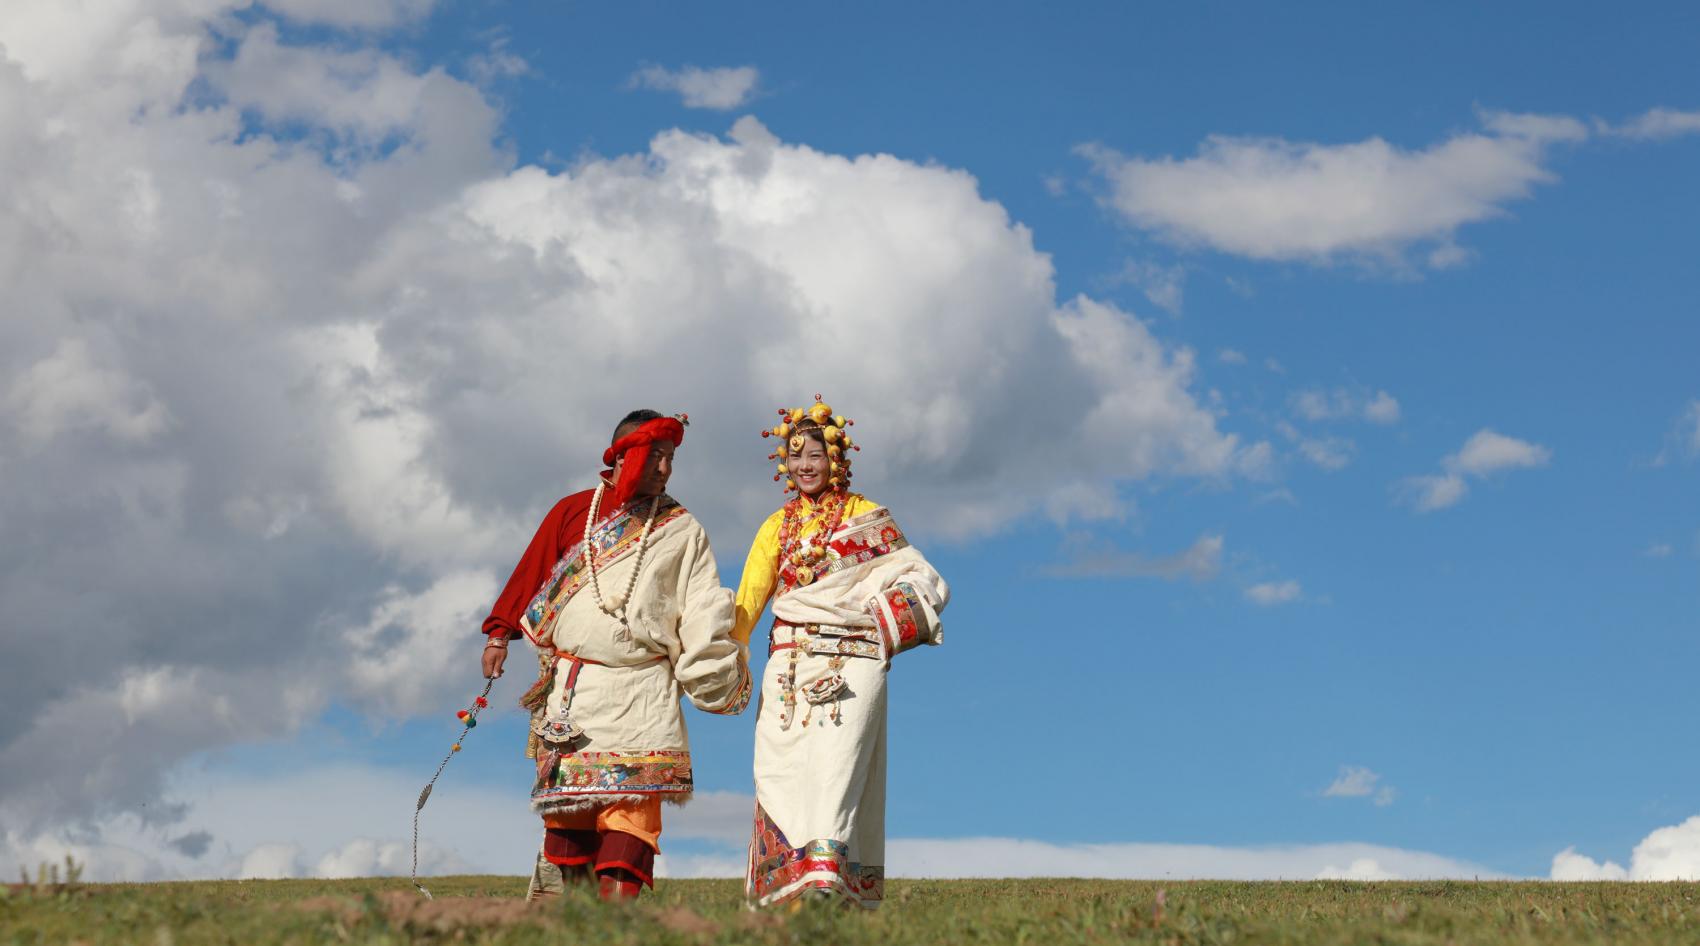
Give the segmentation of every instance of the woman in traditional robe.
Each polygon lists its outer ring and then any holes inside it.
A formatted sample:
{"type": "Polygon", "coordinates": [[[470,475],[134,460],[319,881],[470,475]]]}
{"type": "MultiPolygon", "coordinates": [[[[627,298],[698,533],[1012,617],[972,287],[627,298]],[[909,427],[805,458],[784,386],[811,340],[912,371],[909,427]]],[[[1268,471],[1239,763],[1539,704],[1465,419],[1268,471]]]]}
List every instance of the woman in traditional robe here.
{"type": "Polygon", "coordinates": [[[893,657],[918,645],[941,643],[939,613],[948,600],[948,585],[907,540],[888,509],[848,490],[852,444],[847,421],[818,400],[812,407],[781,411],[783,422],[762,435],[779,438],[778,475],[796,495],[763,523],[752,545],[736,598],[735,639],[745,643],[771,598],[774,615],[756,725],[754,760],[756,807],[746,881],[747,897],[756,906],[772,906],[806,896],[877,907],[884,896],[887,674],[893,657]]]}

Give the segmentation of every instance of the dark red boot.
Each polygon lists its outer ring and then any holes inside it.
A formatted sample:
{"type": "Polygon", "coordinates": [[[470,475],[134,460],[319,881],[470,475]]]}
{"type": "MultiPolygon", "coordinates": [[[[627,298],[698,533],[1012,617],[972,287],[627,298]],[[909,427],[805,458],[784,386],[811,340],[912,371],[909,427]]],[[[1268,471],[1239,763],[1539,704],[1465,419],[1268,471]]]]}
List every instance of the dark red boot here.
{"type": "Polygon", "coordinates": [[[655,850],[638,837],[620,831],[607,831],[601,837],[595,867],[599,882],[599,897],[604,900],[636,899],[645,885],[652,885],[655,850]]]}
{"type": "Polygon", "coordinates": [[[622,870],[616,870],[598,874],[599,886],[598,894],[601,900],[612,901],[637,899],[643,887],[642,882],[634,878],[627,872],[622,870]]]}

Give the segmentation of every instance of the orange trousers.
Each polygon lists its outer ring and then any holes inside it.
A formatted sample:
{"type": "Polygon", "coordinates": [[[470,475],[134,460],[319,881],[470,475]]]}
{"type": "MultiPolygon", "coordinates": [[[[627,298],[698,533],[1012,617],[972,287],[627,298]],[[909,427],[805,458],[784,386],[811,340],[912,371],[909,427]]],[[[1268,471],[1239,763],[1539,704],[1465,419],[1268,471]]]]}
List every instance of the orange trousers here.
{"type": "Polygon", "coordinates": [[[543,815],[543,823],[548,828],[575,830],[592,830],[602,833],[614,831],[630,834],[646,843],[652,849],[659,853],[658,839],[662,829],[661,802],[659,797],[650,797],[641,801],[616,803],[597,810],[543,815]]]}

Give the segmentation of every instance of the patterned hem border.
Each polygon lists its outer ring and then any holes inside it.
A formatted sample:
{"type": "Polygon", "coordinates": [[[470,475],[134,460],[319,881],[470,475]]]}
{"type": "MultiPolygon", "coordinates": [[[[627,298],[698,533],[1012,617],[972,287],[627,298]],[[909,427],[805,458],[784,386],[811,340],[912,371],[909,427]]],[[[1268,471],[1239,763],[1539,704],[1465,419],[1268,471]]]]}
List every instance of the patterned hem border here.
{"type": "Polygon", "coordinates": [[[619,798],[691,793],[694,785],[689,750],[656,750],[652,751],[590,751],[567,753],[540,761],[540,773],[531,796],[533,808],[538,811],[574,811],[619,798]]]}
{"type": "Polygon", "coordinates": [[[690,787],[659,790],[613,793],[581,794],[547,796],[534,796],[531,802],[531,809],[539,815],[572,813],[598,809],[619,803],[644,801],[658,796],[666,803],[683,806],[693,798],[694,790],[690,787]]]}
{"type": "Polygon", "coordinates": [[[795,899],[810,890],[821,890],[830,891],[844,900],[868,910],[878,909],[883,901],[883,890],[879,890],[874,896],[865,897],[851,890],[844,878],[834,871],[822,870],[812,872],[754,901],[754,905],[759,908],[767,908],[782,905],[795,899]]]}
{"type": "Polygon", "coordinates": [[[782,903],[809,889],[830,889],[846,899],[866,907],[876,906],[884,898],[884,865],[866,865],[850,860],[847,842],[831,838],[814,839],[800,846],[792,844],[757,801],[746,876],[746,898],[758,907],[782,903]]]}

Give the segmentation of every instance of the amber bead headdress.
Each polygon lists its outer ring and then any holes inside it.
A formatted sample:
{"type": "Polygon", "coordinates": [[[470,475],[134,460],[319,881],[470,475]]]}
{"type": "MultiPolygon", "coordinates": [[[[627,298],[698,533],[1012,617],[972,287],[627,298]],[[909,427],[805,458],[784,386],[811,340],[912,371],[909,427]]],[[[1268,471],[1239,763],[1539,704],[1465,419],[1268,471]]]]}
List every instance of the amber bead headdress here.
{"type": "Polygon", "coordinates": [[[861,449],[853,442],[847,428],[855,422],[833,412],[818,393],[812,406],[778,410],[781,423],[760,433],[762,437],[778,437],[782,445],[767,458],[778,461],[774,481],[784,480],[787,493],[798,489],[796,482],[790,476],[786,461],[787,450],[802,450],[810,432],[818,430],[824,442],[829,461],[829,488],[838,489],[848,486],[851,475],[849,453],[861,449]]]}

